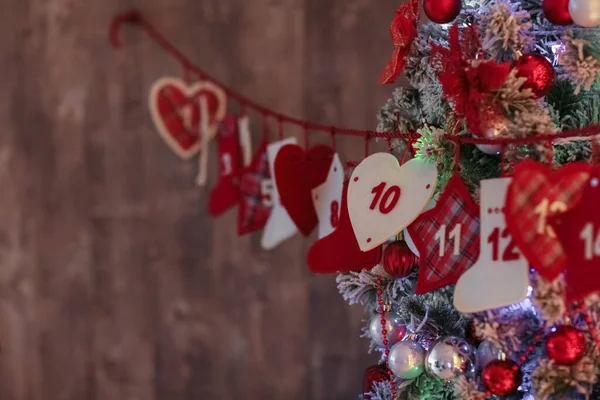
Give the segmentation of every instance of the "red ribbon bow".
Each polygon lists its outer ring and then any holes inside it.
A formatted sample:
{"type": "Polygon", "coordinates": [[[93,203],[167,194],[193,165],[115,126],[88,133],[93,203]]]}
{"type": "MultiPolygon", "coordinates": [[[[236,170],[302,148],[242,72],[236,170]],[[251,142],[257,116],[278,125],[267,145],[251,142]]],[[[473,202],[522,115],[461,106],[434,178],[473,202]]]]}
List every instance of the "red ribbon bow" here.
{"type": "Polygon", "coordinates": [[[402,5],[397,9],[396,14],[390,26],[390,32],[394,46],[394,50],[390,59],[386,65],[380,79],[380,84],[392,84],[404,70],[406,63],[406,58],[409,52],[413,42],[417,35],[417,25],[419,14],[419,0],[409,0],[409,2],[402,5]]]}
{"type": "Polygon", "coordinates": [[[444,96],[453,102],[454,110],[459,118],[465,119],[469,130],[472,134],[482,136],[482,111],[486,108],[492,107],[490,94],[502,87],[510,72],[511,68],[510,63],[497,63],[493,60],[483,61],[477,61],[478,57],[483,58],[477,25],[473,23],[460,34],[458,25],[454,24],[449,31],[449,49],[432,43],[431,61],[437,70],[438,79],[442,85],[444,96]]]}

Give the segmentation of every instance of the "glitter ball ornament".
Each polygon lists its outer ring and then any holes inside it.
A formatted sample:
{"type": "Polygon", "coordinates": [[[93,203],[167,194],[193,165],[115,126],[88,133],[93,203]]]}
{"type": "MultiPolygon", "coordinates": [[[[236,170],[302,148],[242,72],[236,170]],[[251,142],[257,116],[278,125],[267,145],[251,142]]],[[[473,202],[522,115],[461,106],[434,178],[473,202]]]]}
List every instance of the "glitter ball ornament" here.
{"type": "MultiPolygon", "coordinates": [[[[481,137],[488,139],[498,139],[508,133],[508,128],[506,124],[506,118],[500,109],[498,110],[491,106],[484,106],[481,110],[481,137]]],[[[502,144],[477,144],[476,147],[481,151],[489,155],[498,155],[502,150],[502,144]]]]}
{"type": "Polygon", "coordinates": [[[516,392],[522,381],[523,376],[520,368],[513,360],[494,360],[487,365],[483,370],[482,375],[482,380],[487,390],[491,393],[498,396],[508,396],[516,392]]]}
{"type": "Polygon", "coordinates": [[[404,241],[397,241],[388,245],[385,249],[383,255],[383,266],[385,271],[391,276],[395,278],[403,278],[409,275],[415,268],[418,263],[418,259],[404,241]]]}
{"type": "Polygon", "coordinates": [[[539,98],[548,94],[554,84],[556,73],[550,61],[543,56],[538,54],[524,54],[516,62],[514,67],[517,71],[517,76],[522,77],[527,79],[523,85],[523,88],[528,88],[532,90],[535,98],[539,98]]]}
{"type": "Polygon", "coordinates": [[[424,0],[423,8],[425,13],[430,20],[439,24],[446,24],[454,21],[459,14],[462,6],[461,0],[424,0]]]}
{"type": "Polygon", "coordinates": [[[427,354],[426,363],[426,369],[429,374],[445,380],[449,380],[461,376],[471,376],[475,373],[476,367],[476,353],[475,348],[461,338],[449,336],[440,339],[433,345],[427,354]]]}
{"type": "Polygon", "coordinates": [[[502,359],[504,354],[501,348],[498,347],[489,340],[485,340],[477,347],[477,359],[479,368],[484,368],[491,362],[495,360],[502,359]]]}
{"type": "Polygon", "coordinates": [[[363,394],[368,393],[373,391],[373,384],[377,382],[381,382],[389,380],[388,368],[384,365],[374,365],[366,369],[363,379],[363,394]]]}
{"type": "Polygon", "coordinates": [[[569,0],[569,12],[571,17],[575,23],[583,27],[594,27],[600,24],[600,1],[596,0],[569,0]]]}
{"type": "Polygon", "coordinates": [[[544,0],[542,5],[543,9],[544,15],[552,24],[565,26],[574,23],[569,12],[569,0],[544,0]]]}
{"type": "MultiPolygon", "coordinates": [[[[391,346],[404,338],[407,329],[405,325],[402,324],[401,319],[399,315],[388,311],[385,315],[386,336],[388,340],[388,346],[391,346]]],[[[369,334],[373,341],[377,343],[380,347],[384,345],[384,337],[382,333],[381,315],[377,314],[371,319],[369,326],[369,334]]]]}
{"type": "Polygon", "coordinates": [[[568,366],[573,365],[583,357],[586,351],[586,340],[583,332],[578,329],[571,326],[560,326],[548,336],[546,343],[546,350],[549,358],[559,365],[568,366]]]}
{"type": "Polygon", "coordinates": [[[411,340],[406,340],[395,344],[390,350],[388,358],[388,364],[391,371],[398,377],[402,379],[414,379],[421,375],[424,371],[424,365],[425,351],[419,343],[411,340]]]}

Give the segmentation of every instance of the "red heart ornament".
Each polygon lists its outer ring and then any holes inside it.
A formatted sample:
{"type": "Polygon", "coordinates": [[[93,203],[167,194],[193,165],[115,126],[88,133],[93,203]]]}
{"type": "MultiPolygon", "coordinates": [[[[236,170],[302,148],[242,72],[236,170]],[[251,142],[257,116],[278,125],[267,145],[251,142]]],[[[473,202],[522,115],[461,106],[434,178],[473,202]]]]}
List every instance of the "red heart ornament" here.
{"type": "Polygon", "coordinates": [[[333,150],[327,146],[316,146],[305,152],[301,146],[289,144],[283,147],[278,153],[274,163],[275,180],[281,203],[299,230],[304,236],[308,236],[318,224],[318,219],[312,199],[311,190],[325,182],[334,154],[333,150]]]}
{"type": "Polygon", "coordinates": [[[505,218],[508,227],[516,244],[534,269],[546,280],[554,280],[566,267],[566,254],[548,220],[558,214],[570,210],[580,200],[583,187],[589,179],[593,167],[587,163],[580,162],[568,164],[555,171],[550,169],[539,163],[530,160],[526,160],[519,163],[516,168],[507,193],[505,218]]]}
{"type": "Polygon", "coordinates": [[[352,226],[347,206],[347,199],[348,183],[346,182],[343,187],[340,209],[340,215],[338,225],[332,233],[315,242],[309,250],[307,258],[307,264],[312,272],[322,274],[355,271],[372,268],[380,262],[382,251],[382,245],[365,252],[361,251],[352,226]]]}
{"type": "Polygon", "coordinates": [[[150,112],[156,128],[161,136],[174,152],[184,159],[188,159],[198,152],[202,146],[202,136],[205,135],[205,140],[210,140],[216,133],[218,122],[224,119],[226,112],[226,94],[222,89],[211,82],[203,81],[189,85],[180,79],[167,77],[157,80],[150,89],[149,102],[150,112]],[[201,98],[206,101],[207,116],[202,115],[200,103],[201,98]],[[208,132],[202,132],[202,120],[209,117],[208,132]]]}

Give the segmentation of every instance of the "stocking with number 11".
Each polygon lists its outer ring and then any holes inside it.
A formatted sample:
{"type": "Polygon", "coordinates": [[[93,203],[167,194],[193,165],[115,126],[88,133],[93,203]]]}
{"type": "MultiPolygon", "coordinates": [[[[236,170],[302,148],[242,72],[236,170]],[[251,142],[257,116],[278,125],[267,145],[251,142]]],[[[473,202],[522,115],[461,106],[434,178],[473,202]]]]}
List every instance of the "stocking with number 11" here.
{"type": "Polygon", "coordinates": [[[409,226],[408,230],[420,255],[419,274],[415,294],[421,294],[433,291],[456,282],[461,275],[475,263],[479,256],[480,225],[479,208],[472,199],[459,174],[451,178],[439,200],[434,208],[420,215],[418,219],[409,226]]]}

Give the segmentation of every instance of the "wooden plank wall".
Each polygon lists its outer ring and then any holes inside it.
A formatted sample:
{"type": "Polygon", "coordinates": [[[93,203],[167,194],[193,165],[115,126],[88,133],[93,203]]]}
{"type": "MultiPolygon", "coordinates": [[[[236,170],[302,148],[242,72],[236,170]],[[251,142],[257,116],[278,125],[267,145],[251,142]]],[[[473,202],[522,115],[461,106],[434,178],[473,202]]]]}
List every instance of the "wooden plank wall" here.
{"type": "MultiPolygon", "coordinates": [[[[219,78],[266,105],[302,118],[360,128],[375,127],[375,114],[392,89],[376,87],[378,75],[391,50],[387,29],[398,0],[3,0],[0,23],[0,400],[169,400],[329,400],[357,398],[364,368],[375,360],[366,354],[367,342],[358,338],[363,310],[348,307],[337,293],[333,277],[311,277],[304,264],[309,241],[298,237],[268,253],[259,248],[260,235],[238,238],[235,233],[235,211],[213,220],[205,213],[207,193],[194,186],[196,163],[179,161],[153,131],[145,100],[150,84],[160,76],[181,74],[178,66],[136,29],[125,30],[126,49],[115,53],[107,41],[106,30],[112,15],[136,6],[193,59],[219,78]]],[[[362,155],[362,143],[356,139],[338,140],[338,147],[347,160],[362,155]]],[[[217,170],[212,164],[211,183],[217,170]]]]}

